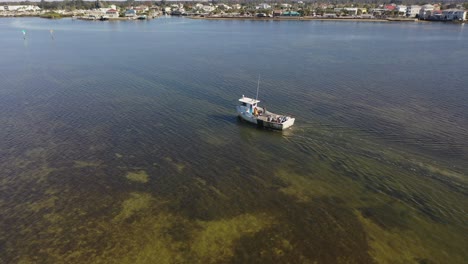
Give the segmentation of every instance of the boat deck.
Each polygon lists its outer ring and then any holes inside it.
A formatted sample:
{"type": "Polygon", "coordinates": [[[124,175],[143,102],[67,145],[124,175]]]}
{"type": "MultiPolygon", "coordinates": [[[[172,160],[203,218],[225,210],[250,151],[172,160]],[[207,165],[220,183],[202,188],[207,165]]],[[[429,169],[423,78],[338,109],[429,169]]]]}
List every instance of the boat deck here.
{"type": "Polygon", "coordinates": [[[260,107],[256,107],[261,111],[259,111],[260,113],[256,118],[263,121],[263,122],[274,123],[283,123],[281,122],[275,121],[279,118],[283,118],[284,116],[285,115],[281,115],[267,111],[265,112],[264,108],[260,107]]]}

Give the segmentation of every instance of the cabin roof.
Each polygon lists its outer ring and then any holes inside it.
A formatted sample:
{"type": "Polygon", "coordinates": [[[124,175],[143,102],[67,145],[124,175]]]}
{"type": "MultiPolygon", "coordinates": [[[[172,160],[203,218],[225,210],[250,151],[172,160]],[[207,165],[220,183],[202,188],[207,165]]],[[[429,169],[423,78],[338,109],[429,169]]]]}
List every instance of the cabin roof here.
{"type": "Polygon", "coordinates": [[[259,103],[261,101],[257,100],[251,98],[245,97],[243,95],[243,97],[239,99],[239,101],[244,103],[251,104],[259,103]]]}

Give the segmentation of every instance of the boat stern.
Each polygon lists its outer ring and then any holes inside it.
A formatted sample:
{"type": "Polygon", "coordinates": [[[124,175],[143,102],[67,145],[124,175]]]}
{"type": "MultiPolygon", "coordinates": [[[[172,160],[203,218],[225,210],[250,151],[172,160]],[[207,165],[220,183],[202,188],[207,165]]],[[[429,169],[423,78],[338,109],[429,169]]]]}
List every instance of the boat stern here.
{"type": "Polygon", "coordinates": [[[295,118],[290,118],[281,124],[282,126],[281,130],[284,130],[292,126],[293,126],[294,122],[295,122],[295,118]]]}

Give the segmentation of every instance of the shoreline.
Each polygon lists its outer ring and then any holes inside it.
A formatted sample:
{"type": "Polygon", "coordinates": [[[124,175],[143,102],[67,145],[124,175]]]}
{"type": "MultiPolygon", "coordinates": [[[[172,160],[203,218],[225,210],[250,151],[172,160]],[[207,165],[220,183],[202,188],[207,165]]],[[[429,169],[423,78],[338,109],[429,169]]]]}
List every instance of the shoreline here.
{"type": "MultiPolygon", "coordinates": [[[[187,16],[187,18],[194,19],[217,20],[245,20],[268,21],[335,21],[358,22],[433,22],[431,21],[422,21],[417,19],[393,18],[384,19],[368,18],[370,19],[364,18],[327,18],[305,17],[247,17],[209,17],[191,16],[187,16]]],[[[437,22],[439,21],[434,21],[437,22]]]]}
{"type": "MultiPolygon", "coordinates": [[[[328,18],[306,17],[236,17],[222,16],[216,17],[210,16],[206,17],[198,16],[174,16],[177,17],[184,17],[189,19],[210,20],[239,20],[262,21],[327,21],[354,22],[409,22],[418,23],[439,22],[457,24],[464,24],[468,21],[459,22],[461,21],[447,21],[427,20],[423,20],[403,18],[388,18],[384,19],[378,18],[328,18]]],[[[92,18],[76,16],[67,15],[63,15],[60,17],[50,17],[38,15],[1,15],[0,13],[0,18],[8,18],[35,17],[45,19],[55,19],[70,18],[80,20],[99,21],[99,18],[92,19],[92,18]]],[[[149,20],[158,19],[161,15],[153,17],[148,16],[146,19],[131,18],[127,17],[109,18],[105,20],[112,21],[124,21],[145,20],[149,20]]]]}
{"type": "Polygon", "coordinates": [[[198,17],[192,16],[194,17],[188,17],[186,18],[194,19],[217,20],[245,20],[268,21],[315,21],[313,20],[320,21],[354,21],[359,22],[363,21],[370,22],[389,22],[388,20],[384,19],[354,19],[348,18],[350,19],[330,18],[316,18],[298,17],[272,18],[246,17],[198,17]]]}

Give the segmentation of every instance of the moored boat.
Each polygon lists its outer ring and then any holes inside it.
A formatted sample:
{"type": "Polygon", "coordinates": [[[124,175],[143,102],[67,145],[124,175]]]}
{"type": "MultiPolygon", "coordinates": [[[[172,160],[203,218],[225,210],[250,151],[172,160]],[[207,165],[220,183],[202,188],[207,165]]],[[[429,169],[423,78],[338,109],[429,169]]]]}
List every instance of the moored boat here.
{"type": "Polygon", "coordinates": [[[244,95],[239,99],[240,105],[237,106],[237,112],[239,117],[244,120],[251,123],[255,124],[260,127],[268,128],[278,130],[284,130],[290,127],[294,124],[295,118],[287,115],[282,115],[267,111],[265,107],[258,106],[259,100],[246,97],[244,95]]]}

